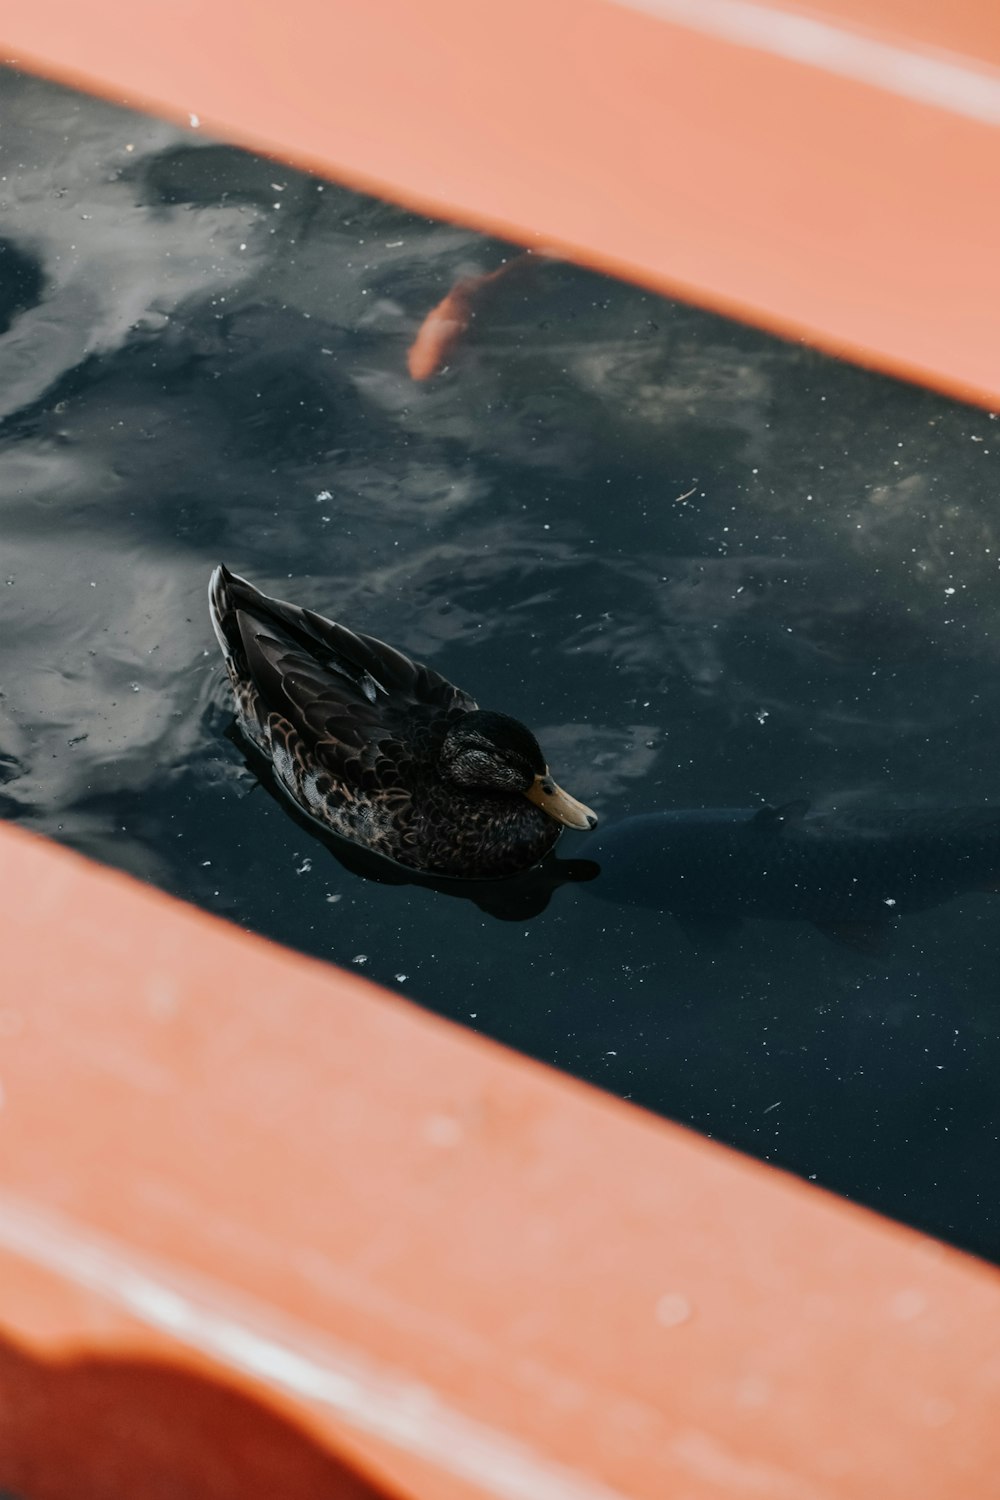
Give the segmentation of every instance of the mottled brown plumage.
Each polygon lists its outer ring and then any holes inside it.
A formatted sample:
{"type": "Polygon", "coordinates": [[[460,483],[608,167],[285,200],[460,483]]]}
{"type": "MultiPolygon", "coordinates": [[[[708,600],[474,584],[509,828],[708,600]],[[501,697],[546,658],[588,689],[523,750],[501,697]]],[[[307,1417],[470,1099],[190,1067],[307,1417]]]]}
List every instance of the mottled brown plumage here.
{"type": "Polygon", "coordinates": [[[552,848],[564,823],[583,828],[595,826],[595,815],[554,786],[534,736],[515,719],[480,711],[473,699],[435,672],[374,638],[357,634],[306,609],[272,599],[221,566],[213,573],[209,591],[212,619],[233,687],[241,730],[272,763],[278,783],[307,813],[340,835],[417,871],[466,879],[503,877],[531,868],[552,848]]]}

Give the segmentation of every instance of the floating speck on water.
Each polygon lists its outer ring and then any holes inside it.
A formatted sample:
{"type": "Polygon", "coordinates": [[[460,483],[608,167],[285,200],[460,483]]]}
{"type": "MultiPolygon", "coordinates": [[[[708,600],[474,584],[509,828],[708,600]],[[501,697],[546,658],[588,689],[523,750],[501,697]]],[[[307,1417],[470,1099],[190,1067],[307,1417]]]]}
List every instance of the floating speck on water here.
{"type": "Polygon", "coordinates": [[[86,732],[70,738],[67,742],[68,747],[73,747],[87,740],[88,735],[86,732]]]}
{"type": "Polygon", "coordinates": [[[769,716],[769,711],[760,708],[755,714],[755,717],[760,725],[763,725],[769,716]]]}
{"type": "Polygon", "coordinates": [[[8,586],[13,586],[15,581],[14,576],[9,576],[5,578],[5,584],[8,586]]]}
{"type": "Polygon", "coordinates": [[[327,489],[324,489],[316,494],[315,498],[317,502],[327,501],[333,498],[332,496],[332,492],[327,489]]]}
{"type": "Polygon", "coordinates": [[[884,899],[884,904],[889,907],[893,907],[897,904],[895,898],[888,897],[884,899]]]}
{"type": "Polygon", "coordinates": [[[128,685],[133,693],[138,693],[140,690],[140,685],[136,682],[132,682],[128,685]]]}
{"type": "Polygon", "coordinates": [[[351,963],[360,966],[367,964],[368,960],[368,955],[360,953],[351,958],[351,963]]]}
{"type": "Polygon", "coordinates": [[[338,902],[342,899],[342,895],[339,893],[331,893],[326,895],[326,901],[330,904],[334,904],[338,902]]]}
{"type": "Polygon", "coordinates": [[[303,860],[301,865],[297,867],[295,872],[298,876],[309,872],[312,868],[312,861],[308,857],[303,860]]]}
{"type": "Polygon", "coordinates": [[[202,868],[211,867],[211,860],[206,860],[202,862],[202,868]]]}
{"type": "Polygon", "coordinates": [[[404,973],[399,973],[394,976],[397,983],[404,983],[408,979],[408,975],[404,973]]]}

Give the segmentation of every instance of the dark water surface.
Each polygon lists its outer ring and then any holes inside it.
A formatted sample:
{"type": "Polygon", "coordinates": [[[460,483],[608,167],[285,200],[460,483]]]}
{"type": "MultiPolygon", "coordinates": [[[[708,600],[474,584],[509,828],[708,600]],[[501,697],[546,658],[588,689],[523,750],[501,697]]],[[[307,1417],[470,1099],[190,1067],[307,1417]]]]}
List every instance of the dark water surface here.
{"type": "Polygon", "coordinates": [[[445,1015],[915,1225],[999,1260],[1000,896],[973,895],[901,924],[883,961],[842,949],[803,924],[752,922],[717,952],[694,948],[668,915],[596,901],[585,887],[563,886],[536,918],[501,922],[464,900],[358,878],[260,788],[226,731],[232,717],[204,601],[209,570],[220,558],[265,588],[394,642],[537,731],[559,781],[608,820],[656,809],[811,798],[817,808],[1000,803],[1000,426],[988,415],[560,263],[538,267],[499,292],[446,373],[423,387],[408,380],[404,354],[422,317],[459,275],[494,269],[509,248],[8,71],[1,74],[0,215],[0,805],[7,816],[281,942],[349,966],[445,1015]]]}

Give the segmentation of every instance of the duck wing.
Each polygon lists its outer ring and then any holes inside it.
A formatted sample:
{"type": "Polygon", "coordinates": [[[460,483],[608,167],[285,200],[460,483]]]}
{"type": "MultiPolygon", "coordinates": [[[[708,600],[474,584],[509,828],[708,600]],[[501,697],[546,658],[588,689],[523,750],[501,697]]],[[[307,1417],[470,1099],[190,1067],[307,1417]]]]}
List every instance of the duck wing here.
{"type": "Polygon", "coordinates": [[[459,713],[475,710],[477,702],[438,673],[375,638],[356,633],[309,610],[267,597],[246,581],[220,567],[213,578],[212,605],[216,626],[236,669],[253,681],[265,708],[286,718],[307,742],[318,760],[335,775],[341,775],[352,761],[369,771],[380,765],[381,779],[399,771],[409,756],[405,745],[416,727],[444,723],[459,713]]]}

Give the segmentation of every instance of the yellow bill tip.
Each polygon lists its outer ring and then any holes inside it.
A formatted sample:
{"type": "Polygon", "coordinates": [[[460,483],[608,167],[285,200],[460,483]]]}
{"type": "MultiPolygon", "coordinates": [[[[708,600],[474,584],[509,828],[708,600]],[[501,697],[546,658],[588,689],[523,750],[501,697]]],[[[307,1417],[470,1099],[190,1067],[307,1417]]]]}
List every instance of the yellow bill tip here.
{"type": "Polygon", "coordinates": [[[589,830],[597,827],[598,817],[593,811],[559,787],[546,768],[545,772],[537,775],[525,794],[533,803],[554,820],[569,827],[581,830],[589,830]]]}

